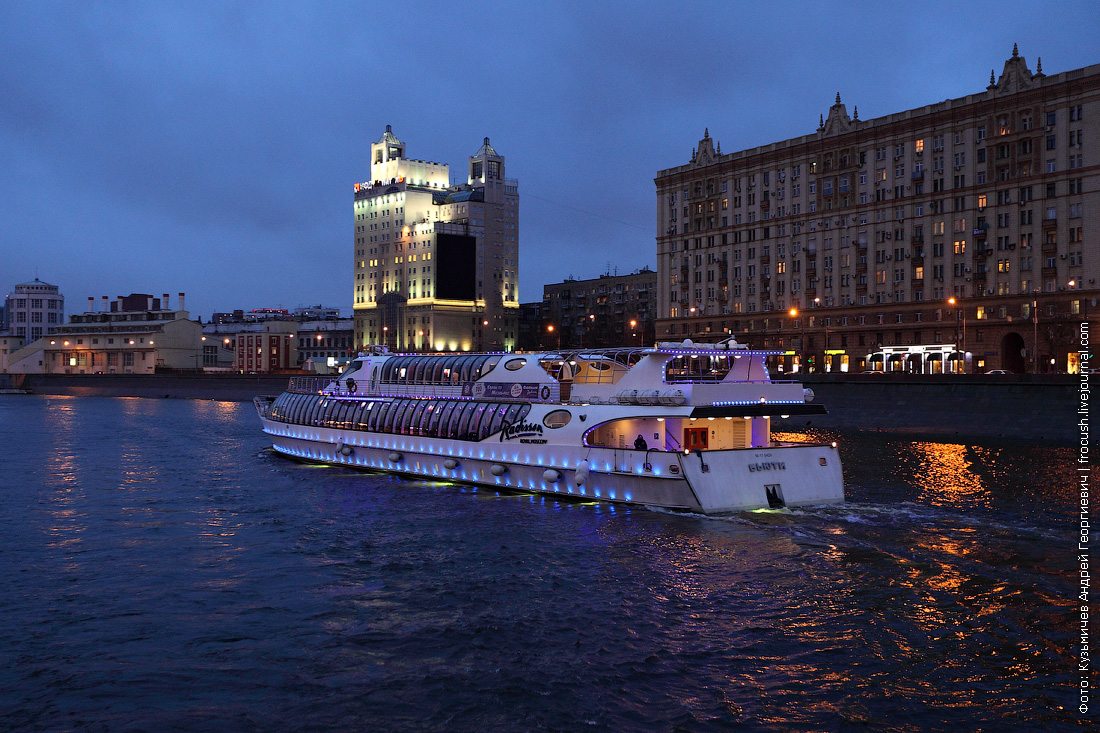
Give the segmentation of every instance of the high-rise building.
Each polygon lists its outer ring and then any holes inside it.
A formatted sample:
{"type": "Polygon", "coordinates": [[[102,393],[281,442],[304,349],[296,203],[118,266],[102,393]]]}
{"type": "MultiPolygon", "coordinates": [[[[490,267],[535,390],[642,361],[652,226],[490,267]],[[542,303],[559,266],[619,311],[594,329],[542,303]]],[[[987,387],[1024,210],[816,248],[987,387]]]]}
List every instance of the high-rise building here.
{"type": "Polygon", "coordinates": [[[407,158],[405,146],[387,125],[386,133],[371,146],[370,181],[355,184],[354,309],[356,347],[380,343],[400,351],[512,350],[515,346],[518,303],[518,181],[505,178],[505,160],[485,138],[482,146],[469,158],[466,181],[452,186],[448,165],[407,158]]]}
{"type": "Polygon", "coordinates": [[[658,205],[659,339],[732,335],[756,347],[786,350],[780,368],[827,370],[899,369],[926,372],[955,370],[1074,371],[1077,327],[1096,312],[1100,251],[1100,64],[1047,76],[1039,63],[1033,73],[1015,48],[998,78],[992,73],[985,91],[866,121],[848,113],[839,96],[814,133],[724,155],[706,131],[686,165],[660,171],[656,179],[658,205]]]}
{"type": "Polygon", "coordinates": [[[21,337],[28,343],[50,333],[64,322],[64,297],[60,295],[58,286],[49,284],[35,278],[35,281],[16,284],[13,293],[6,295],[6,317],[9,333],[14,336],[21,337]]]}

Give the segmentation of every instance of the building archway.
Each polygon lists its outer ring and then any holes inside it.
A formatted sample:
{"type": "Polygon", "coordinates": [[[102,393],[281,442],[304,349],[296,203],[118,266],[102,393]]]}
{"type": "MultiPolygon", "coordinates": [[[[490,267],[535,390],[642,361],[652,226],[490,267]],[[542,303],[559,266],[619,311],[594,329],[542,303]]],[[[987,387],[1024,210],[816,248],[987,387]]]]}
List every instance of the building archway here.
{"type": "Polygon", "coordinates": [[[1016,332],[1011,332],[1002,337],[1001,348],[1001,365],[1003,369],[1015,373],[1026,373],[1026,365],[1024,354],[1025,345],[1022,336],[1016,332]]]}

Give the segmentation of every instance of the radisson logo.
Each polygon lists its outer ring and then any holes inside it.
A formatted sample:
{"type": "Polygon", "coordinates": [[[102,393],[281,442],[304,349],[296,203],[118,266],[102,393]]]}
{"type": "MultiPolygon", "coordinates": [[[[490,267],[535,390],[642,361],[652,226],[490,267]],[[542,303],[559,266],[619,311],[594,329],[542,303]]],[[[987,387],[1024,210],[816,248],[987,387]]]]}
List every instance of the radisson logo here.
{"type": "Polygon", "coordinates": [[[501,442],[521,437],[540,436],[544,433],[542,425],[535,423],[521,422],[513,425],[506,424],[502,427],[500,437],[501,442]]]}

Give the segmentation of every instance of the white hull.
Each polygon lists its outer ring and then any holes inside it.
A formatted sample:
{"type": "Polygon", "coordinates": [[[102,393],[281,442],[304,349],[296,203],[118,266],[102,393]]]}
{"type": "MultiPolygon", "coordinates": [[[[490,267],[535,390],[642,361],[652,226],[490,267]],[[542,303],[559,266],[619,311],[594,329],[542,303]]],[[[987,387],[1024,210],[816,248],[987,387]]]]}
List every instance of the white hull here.
{"type": "Polygon", "coordinates": [[[294,459],[385,471],[410,476],[565,497],[656,506],[708,514],[766,507],[777,502],[790,506],[843,502],[843,480],[837,447],[823,444],[782,444],[760,447],[682,452],[546,444],[534,445],[499,441],[495,436],[480,442],[437,439],[289,424],[262,417],[263,430],[272,438],[274,451],[294,459]]]}

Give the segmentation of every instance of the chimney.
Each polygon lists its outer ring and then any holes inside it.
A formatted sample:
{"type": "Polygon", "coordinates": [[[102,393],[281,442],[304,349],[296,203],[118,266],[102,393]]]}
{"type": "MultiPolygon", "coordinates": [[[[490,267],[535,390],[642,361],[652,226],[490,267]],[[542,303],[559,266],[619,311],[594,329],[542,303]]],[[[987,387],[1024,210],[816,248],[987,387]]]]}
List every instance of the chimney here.
{"type": "Polygon", "coordinates": [[[154,300],[152,296],[150,295],[148,296],[147,297],[147,310],[153,310],[153,304],[154,300]]]}
{"type": "Polygon", "coordinates": [[[169,294],[165,292],[162,296],[162,309],[169,310],[170,308],[169,294]]]}
{"type": "Polygon", "coordinates": [[[184,312],[185,308],[185,293],[181,292],[177,295],[179,295],[179,310],[184,312]]]}
{"type": "Polygon", "coordinates": [[[102,296],[102,312],[106,313],[109,312],[109,301],[108,296],[102,296]]]}
{"type": "Polygon", "coordinates": [[[88,296],[88,313],[94,313],[94,296],[88,296]]]}

